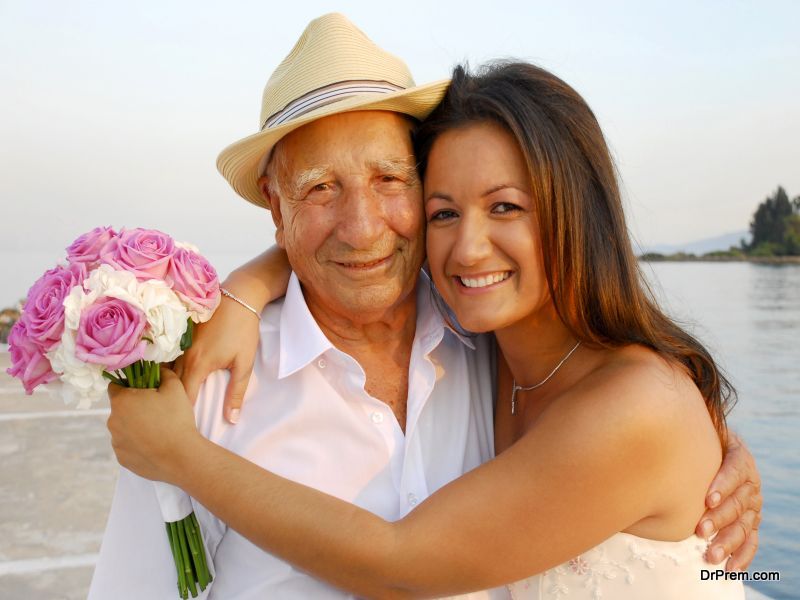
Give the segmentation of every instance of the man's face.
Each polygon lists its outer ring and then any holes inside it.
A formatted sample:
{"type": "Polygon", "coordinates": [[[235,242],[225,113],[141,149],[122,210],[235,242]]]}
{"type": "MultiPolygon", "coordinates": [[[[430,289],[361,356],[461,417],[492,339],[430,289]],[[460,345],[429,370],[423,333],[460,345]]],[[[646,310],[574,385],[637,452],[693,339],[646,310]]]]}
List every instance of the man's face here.
{"type": "MultiPolygon", "coordinates": [[[[366,321],[379,317],[405,301],[409,301],[424,257],[421,187],[416,171],[408,120],[395,113],[380,111],[363,111],[330,116],[301,127],[282,139],[273,159],[280,195],[269,194],[278,244],[286,250],[293,269],[302,283],[309,307],[333,313],[349,320],[366,321]]],[[[262,192],[267,188],[266,178],[261,179],[262,192]]]]}

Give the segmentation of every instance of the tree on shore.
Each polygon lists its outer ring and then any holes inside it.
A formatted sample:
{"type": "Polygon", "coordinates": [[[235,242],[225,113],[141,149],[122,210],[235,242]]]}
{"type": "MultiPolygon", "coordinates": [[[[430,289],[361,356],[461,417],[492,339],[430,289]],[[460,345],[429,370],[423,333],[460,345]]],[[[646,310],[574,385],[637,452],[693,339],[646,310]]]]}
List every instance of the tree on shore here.
{"type": "Polygon", "coordinates": [[[751,242],[744,247],[748,254],[755,256],[773,256],[800,255],[800,195],[791,201],[785,189],[780,185],[772,196],[767,197],[757,208],[750,223],[751,242]]]}

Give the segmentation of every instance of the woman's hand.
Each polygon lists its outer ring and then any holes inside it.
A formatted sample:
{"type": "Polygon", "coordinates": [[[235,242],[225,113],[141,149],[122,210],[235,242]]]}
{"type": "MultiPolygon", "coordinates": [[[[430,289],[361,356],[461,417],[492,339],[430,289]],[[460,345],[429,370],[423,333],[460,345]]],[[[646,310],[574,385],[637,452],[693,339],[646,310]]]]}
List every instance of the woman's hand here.
{"type": "Polygon", "coordinates": [[[197,432],[194,415],[182,383],[174,372],[161,366],[161,386],[157,389],[139,389],[123,387],[112,383],[108,388],[111,406],[111,413],[107,425],[112,437],[112,446],[120,464],[139,475],[148,479],[177,483],[178,476],[186,460],[191,460],[193,444],[205,439],[197,432]]]}
{"type": "MultiPolygon", "coordinates": [[[[192,404],[196,401],[200,386],[212,371],[227,369],[231,375],[225,394],[223,409],[224,418],[234,425],[238,420],[240,410],[253,368],[259,340],[259,318],[233,299],[223,297],[211,320],[197,327],[192,346],[175,362],[174,369],[181,379],[192,404]]],[[[274,245],[262,254],[232,272],[222,285],[233,294],[244,300],[259,314],[269,302],[284,296],[291,271],[285,251],[274,245]]]]}
{"type": "Polygon", "coordinates": [[[223,297],[221,302],[210,321],[198,326],[194,334],[192,346],[174,364],[175,372],[180,378],[192,405],[196,401],[200,386],[211,373],[217,370],[226,369],[230,371],[230,380],[226,389],[223,408],[224,418],[231,423],[236,423],[253,367],[259,339],[259,322],[256,316],[234,301],[223,297]]]}
{"type": "Polygon", "coordinates": [[[726,565],[727,570],[745,570],[754,558],[758,545],[758,528],[760,524],[763,499],[761,493],[761,479],[752,455],[739,437],[730,432],[725,458],[718,473],[710,485],[706,501],[708,508],[697,526],[696,533],[706,539],[715,533],[719,532],[708,549],[707,558],[712,564],[719,564],[726,556],[731,556],[726,565]]]}

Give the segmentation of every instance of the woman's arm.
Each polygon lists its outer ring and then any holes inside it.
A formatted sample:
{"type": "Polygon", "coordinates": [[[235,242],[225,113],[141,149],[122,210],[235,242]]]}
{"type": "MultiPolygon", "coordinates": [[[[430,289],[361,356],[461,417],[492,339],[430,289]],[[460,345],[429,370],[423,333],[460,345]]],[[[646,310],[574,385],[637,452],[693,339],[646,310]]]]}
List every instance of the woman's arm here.
{"type": "MultiPolygon", "coordinates": [[[[231,370],[231,377],[226,392],[223,410],[226,419],[232,423],[236,422],[253,367],[259,337],[258,318],[234,300],[224,297],[211,320],[197,328],[191,348],[175,363],[175,371],[181,377],[190,399],[194,402],[201,384],[211,372],[221,369],[231,370]]],[[[285,252],[276,245],[257,257],[233,271],[221,286],[247,303],[260,313],[268,303],[284,295],[291,271],[285,252]]]]}
{"type": "MultiPolygon", "coordinates": [[[[760,476],[754,458],[740,437],[729,430],[728,441],[722,465],[707,490],[706,499],[707,510],[698,521],[695,531],[698,536],[708,539],[712,537],[705,558],[710,564],[718,565],[727,559],[725,566],[727,571],[746,570],[754,558],[758,548],[758,529],[760,525],[763,502],[760,476]]],[[[498,348],[498,374],[497,381],[499,398],[509,398],[512,384],[510,370],[498,348]]],[[[509,427],[505,426],[511,417],[505,406],[496,411],[495,423],[502,426],[495,431],[508,431],[509,427]]],[[[511,440],[495,433],[495,446],[499,453],[510,444],[511,440]]]]}
{"type": "MultiPolygon", "coordinates": [[[[654,393],[654,378],[626,379],[625,386],[592,384],[591,399],[580,393],[564,397],[544,412],[526,435],[500,456],[441,489],[399,522],[392,523],[331,496],[274,475],[202,438],[194,429],[194,420],[177,379],[166,372],[160,391],[119,389],[111,385],[112,415],[108,422],[119,461],[146,477],[174,482],[260,547],[341,588],[366,596],[436,596],[482,589],[517,580],[556,565],[646,517],[668,510],[685,475],[696,463],[694,430],[684,434],[689,419],[684,403],[671,401],[669,389],[654,393]],[[138,455],[136,448],[148,448],[146,455],[138,455]]],[[[697,515],[702,510],[702,488],[697,499],[697,515]]]]}

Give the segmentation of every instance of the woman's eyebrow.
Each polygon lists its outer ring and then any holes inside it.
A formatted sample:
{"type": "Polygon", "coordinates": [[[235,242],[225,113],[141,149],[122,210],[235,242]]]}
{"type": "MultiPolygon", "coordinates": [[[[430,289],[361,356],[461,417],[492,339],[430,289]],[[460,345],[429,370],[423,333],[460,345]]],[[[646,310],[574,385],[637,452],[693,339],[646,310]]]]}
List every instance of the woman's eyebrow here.
{"type": "Polygon", "coordinates": [[[504,189],[520,189],[516,186],[511,184],[503,183],[504,184],[499,184],[491,187],[484,191],[481,197],[485,197],[491,194],[504,189]]]}
{"type": "Polygon", "coordinates": [[[424,201],[426,202],[434,198],[443,200],[449,202],[454,202],[451,196],[441,192],[433,191],[425,195],[424,201]]]}

